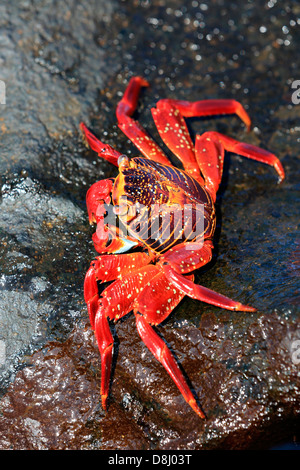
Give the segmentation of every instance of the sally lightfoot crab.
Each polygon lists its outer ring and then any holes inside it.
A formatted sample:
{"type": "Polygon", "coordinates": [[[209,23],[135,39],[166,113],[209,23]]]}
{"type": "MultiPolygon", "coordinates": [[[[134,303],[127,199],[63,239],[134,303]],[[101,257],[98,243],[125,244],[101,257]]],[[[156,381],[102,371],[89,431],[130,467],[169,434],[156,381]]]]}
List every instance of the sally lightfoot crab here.
{"type": "Polygon", "coordinates": [[[116,114],[119,127],[136,146],[143,156],[130,159],[96,138],[82,122],[81,128],[90,147],[102,157],[119,168],[117,177],[95,182],[88,191],[86,197],[89,220],[97,225],[93,238],[94,246],[99,255],[92,262],[85,278],[84,295],[92,328],[94,329],[101,357],[101,387],[102,407],[106,409],[110,382],[114,341],[108,321],[115,322],[130,312],[134,312],[138,332],[143,341],[172,378],[187,402],[202,419],[204,414],[167,345],[154,329],[164,321],[185,295],[198,300],[226,309],[247,312],[256,311],[253,307],[241,304],[209,289],[194,283],[194,271],[207,264],[211,260],[216,219],[214,204],[222,176],[225,150],[273,166],[277,172],[280,180],[284,179],[284,169],[276,156],[253,145],[243,143],[217,132],[207,132],[197,136],[193,144],[184,118],[228,114],[237,114],[249,129],[250,118],[241,104],[234,100],[205,100],[193,102],[179,100],[161,99],[151,111],[153,118],[161,138],[182,164],[183,169],[175,168],[163,151],[133,117],[136,108],[141,87],[148,87],[148,82],[140,77],[133,77],[117,107],[116,114]],[[106,219],[111,204],[118,223],[112,223],[106,219]],[[109,282],[108,286],[100,293],[101,284],[109,282]]]}

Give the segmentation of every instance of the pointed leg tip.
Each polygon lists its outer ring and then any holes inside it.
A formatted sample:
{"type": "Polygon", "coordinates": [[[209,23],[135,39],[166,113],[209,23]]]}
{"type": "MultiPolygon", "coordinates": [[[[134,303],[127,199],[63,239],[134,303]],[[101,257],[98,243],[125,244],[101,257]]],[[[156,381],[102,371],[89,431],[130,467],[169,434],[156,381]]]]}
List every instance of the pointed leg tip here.
{"type": "Polygon", "coordinates": [[[275,168],[279,176],[278,177],[278,184],[281,184],[285,179],[285,173],[282,166],[281,165],[277,168],[275,168]]]}
{"type": "Polygon", "coordinates": [[[139,83],[140,81],[141,86],[145,87],[149,87],[150,85],[148,81],[144,78],[140,76],[138,77],[139,79],[139,83]]]}
{"type": "Polygon", "coordinates": [[[87,127],[84,122],[81,122],[79,126],[81,133],[82,133],[82,137],[84,142],[87,146],[91,146],[90,145],[88,138],[89,131],[87,127]]]}
{"type": "Polygon", "coordinates": [[[129,86],[133,86],[133,87],[137,86],[142,87],[149,87],[150,85],[148,81],[143,77],[139,75],[137,75],[130,78],[129,86]]]}
{"type": "Polygon", "coordinates": [[[202,410],[201,409],[198,405],[195,399],[193,398],[188,402],[191,407],[201,419],[206,419],[206,417],[202,410]]]}
{"type": "Polygon", "coordinates": [[[248,310],[246,311],[251,312],[255,312],[258,310],[256,308],[252,307],[248,307],[248,310]]]}
{"type": "Polygon", "coordinates": [[[107,394],[103,394],[101,395],[102,407],[104,411],[107,411],[107,400],[108,396],[107,394]]]}
{"type": "Polygon", "coordinates": [[[205,415],[202,411],[203,410],[198,409],[198,411],[195,410],[197,414],[201,419],[206,420],[206,416],[205,415]]]}
{"type": "Polygon", "coordinates": [[[79,127],[82,132],[83,132],[84,134],[87,129],[87,127],[84,122],[80,122],[79,127]]]}
{"type": "Polygon", "coordinates": [[[239,311],[250,312],[256,312],[257,310],[256,308],[246,305],[239,304],[239,305],[235,310],[239,311]]]}

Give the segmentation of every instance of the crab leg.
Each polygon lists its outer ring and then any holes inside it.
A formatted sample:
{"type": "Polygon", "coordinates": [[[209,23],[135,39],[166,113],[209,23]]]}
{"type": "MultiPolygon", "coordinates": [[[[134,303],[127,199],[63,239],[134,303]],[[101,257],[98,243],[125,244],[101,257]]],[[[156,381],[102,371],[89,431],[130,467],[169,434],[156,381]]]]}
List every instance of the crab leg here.
{"type": "Polygon", "coordinates": [[[136,323],[137,329],[143,341],[157,360],[162,364],[177,386],[187,402],[192,408],[202,419],[206,417],[198,405],[193,394],[188,385],[178,365],[166,344],[158,335],[151,326],[144,318],[144,317],[136,313],[136,323]]]}
{"type": "Polygon", "coordinates": [[[216,195],[222,178],[224,158],[224,146],[220,141],[210,136],[210,131],[201,135],[196,135],[195,148],[196,157],[198,165],[204,178],[205,184],[213,198],[214,202],[216,199],[216,195]]]}
{"type": "Polygon", "coordinates": [[[100,354],[101,360],[101,386],[100,390],[102,406],[105,411],[107,406],[106,406],[109,389],[109,385],[110,381],[114,341],[111,333],[109,324],[105,310],[102,306],[99,306],[96,313],[95,318],[95,334],[100,354]]]}
{"type": "Polygon", "coordinates": [[[244,305],[238,302],[232,300],[227,297],[202,286],[195,284],[184,276],[174,271],[171,266],[167,265],[163,265],[163,269],[170,283],[190,297],[206,303],[230,310],[238,311],[253,312],[257,310],[252,307],[244,305]]]}
{"type": "Polygon", "coordinates": [[[88,311],[91,325],[93,330],[95,327],[95,317],[98,307],[99,301],[98,282],[108,282],[119,278],[137,269],[147,265],[151,262],[151,258],[146,253],[139,252],[135,253],[131,253],[119,255],[102,255],[93,260],[86,274],[84,284],[84,297],[87,304],[88,311]]]}
{"type": "Polygon", "coordinates": [[[98,155],[118,167],[118,159],[122,154],[113,148],[108,144],[103,143],[88,129],[84,123],[80,123],[80,127],[84,134],[84,136],[91,149],[98,153],[98,155]]]}
{"type": "Polygon", "coordinates": [[[131,117],[136,109],[138,100],[139,93],[141,88],[149,86],[148,82],[141,77],[132,77],[120,102],[117,107],[116,113],[119,127],[123,132],[135,145],[146,158],[164,164],[170,164],[170,161],[163,151],[156,143],[139,123],[131,117]]]}
{"type": "MultiPolygon", "coordinates": [[[[113,338],[110,329],[108,319],[116,321],[130,312],[133,308],[136,297],[143,289],[146,284],[156,275],[159,270],[156,266],[151,265],[147,265],[139,268],[132,267],[131,272],[121,276],[105,289],[97,300],[97,310],[93,311],[91,321],[94,328],[101,358],[101,395],[103,408],[106,409],[106,404],[109,388],[109,384],[111,373],[111,369],[113,349],[113,338]]],[[[95,287],[97,283],[95,274],[92,276],[90,267],[90,275],[93,279],[87,281],[85,293],[95,295],[95,287]]],[[[87,295],[87,302],[89,307],[89,300],[87,295]]]]}
{"type": "Polygon", "coordinates": [[[136,109],[138,102],[140,92],[141,88],[149,86],[149,83],[143,78],[139,76],[136,76],[131,78],[127,87],[120,102],[118,103],[116,111],[116,116],[118,121],[122,121],[125,116],[132,116],[136,109]]]}
{"type": "Polygon", "coordinates": [[[250,118],[240,103],[234,100],[207,100],[194,102],[166,99],[158,101],[156,108],[152,108],[152,115],[159,133],[162,139],[168,147],[180,160],[184,164],[184,169],[202,184],[204,183],[195,157],[194,146],[185,122],[185,117],[197,117],[220,114],[237,114],[250,129],[251,122],[250,118]]]}
{"type": "Polygon", "coordinates": [[[218,99],[202,100],[193,102],[182,100],[163,99],[157,102],[157,107],[164,106],[167,104],[174,106],[179,110],[183,117],[189,118],[190,117],[203,117],[208,116],[219,115],[236,114],[242,120],[249,130],[251,125],[251,120],[248,114],[241,104],[238,101],[230,99],[218,99]]]}
{"type": "Polygon", "coordinates": [[[166,254],[161,257],[160,263],[169,282],[183,293],[192,298],[220,307],[232,310],[247,311],[256,311],[251,307],[243,305],[211,290],[195,284],[183,274],[199,268],[205,265],[211,260],[213,244],[210,240],[205,240],[204,244],[191,242],[179,245],[169,250],[166,254]]]}
{"type": "MultiPolygon", "coordinates": [[[[163,322],[184,297],[185,295],[183,292],[176,288],[169,282],[162,269],[160,268],[158,272],[144,288],[137,298],[134,304],[134,313],[138,313],[142,315],[150,325],[157,325],[163,322]]],[[[188,278],[193,279],[193,274],[188,278]]]]}
{"type": "Polygon", "coordinates": [[[160,264],[166,263],[171,266],[173,270],[177,272],[182,274],[191,272],[205,265],[210,262],[212,258],[212,254],[213,244],[210,240],[205,240],[204,243],[196,242],[185,242],[174,247],[167,251],[160,259],[160,264]]]}
{"type": "Polygon", "coordinates": [[[183,164],[185,170],[199,182],[203,184],[203,180],[200,173],[196,160],[194,150],[194,144],[193,144],[185,121],[178,109],[167,100],[162,100],[157,104],[157,108],[152,108],[151,110],[154,121],[161,138],[168,147],[179,159],[183,164]]]}
{"type": "Polygon", "coordinates": [[[160,264],[169,282],[187,296],[219,307],[231,310],[247,311],[251,312],[257,310],[252,307],[243,305],[209,289],[199,285],[195,284],[183,274],[199,268],[211,261],[213,244],[210,240],[205,240],[204,244],[191,242],[177,246],[171,249],[164,255],[160,258],[160,264]]]}
{"type": "Polygon", "coordinates": [[[93,330],[94,328],[95,320],[95,316],[98,308],[99,300],[99,294],[98,290],[97,279],[95,275],[94,262],[92,262],[90,267],[87,272],[85,276],[84,285],[84,298],[86,303],[91,326],[93,330]]]}
{"type": "MultiPolygon", "coordinates": [[[[260,148],[251,144],[240,142],[230,137],[224,135],[214,131],[204,133],[202,136],[196,138],[196,154],[202,147],[204,141],[210,139],[220,148],[220,144],[227,151],[232,152],[245,157],[267,164],[271,166],[275,169],[279,176],[279,181],[282,181],[285,177],[285,173],[281,163],[279,159],[275,155],[268,151],[260,148]]],[[[198,154],[199,165],[201,165],[200,161],[203,159],[203,152],[202,155],[198,154]]],[[[224,154],[220,154],[221,156],[221,161],[224,154]]]]}
{"type": "MultiPolygon", "coordinates": [[[[196,413],[203,419],[204,415],[198,405],[175,359],[168,348],[166,344],[157,334],[151,325],[157,325],[164,321],[183,298],[185,294],[181,290],[174,287],[169,281],[162,269],[160,268],[156,275],[145,286],[134,303],[134,311],[136,318],[136,323],[138,331],[145,344],[156,358],[164,367],[171,377],[179,389],[185,399],[196,413]]],[[[187,277],[193,281],[193,274],[187,277]]]]}

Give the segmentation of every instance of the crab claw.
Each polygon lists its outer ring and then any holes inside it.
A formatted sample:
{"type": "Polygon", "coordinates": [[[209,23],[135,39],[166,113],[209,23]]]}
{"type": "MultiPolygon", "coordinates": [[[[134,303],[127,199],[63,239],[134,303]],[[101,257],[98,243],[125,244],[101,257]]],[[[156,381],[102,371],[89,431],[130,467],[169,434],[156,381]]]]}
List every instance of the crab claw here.
{"type": "Polygon", "coordinates": [[[92,185],[87,192],[86,199],[87,210],[90,224],[96,223],[102,218],[105,212],[105,208],[104,204],[109,204],[111,200],[111,192],[113,187],[114,181],[113,179],[107,179],[96,182],[92,185]]]}
{"type": "Polygon", "coordinates": [[[92,239],[94,244],[95,250],[99,253],[118,254],[126,252],[132,248],[138,246],[139,242],[135,239],[127,236],[117,227],[108,225],[109,224],[104,225],[104,218],[98,221],[96,232],[92,235],[92,239]]]}

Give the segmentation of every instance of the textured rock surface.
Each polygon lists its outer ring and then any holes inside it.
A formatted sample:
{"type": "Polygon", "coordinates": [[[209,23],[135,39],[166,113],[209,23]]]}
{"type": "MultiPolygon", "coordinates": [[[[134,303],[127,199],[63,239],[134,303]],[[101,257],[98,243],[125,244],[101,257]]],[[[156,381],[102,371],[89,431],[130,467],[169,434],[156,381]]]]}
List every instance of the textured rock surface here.
{"type": "Polygon", "coordinates": [[[296,32],[299,27],[299,6],[295,0],[287,5],[272,0],[261,5],[250,2],[218,2],[143,1],[24,1],[7,2],[0,6],[0,79],[6,83],[6,105],[0,105],[0,168],[1,172],[0,229],[2,241],[0,252],[0,366],[1,378],[0,449],[227,449],[268,448],[280,441],[299,437],[299,356],[296,349],[300,339],[299,312],[299,162],[298,158],[300,105],[291,102],[293,80],[298,80],[296,32]],[[194,100],[204,98],[235,98],[246,106],[253,120],[253,128],[249,135],[236,117],[189,121],[191,134],[214,129],[274,151],[282,161],[287,174],[286,182],[278,186],[273,169],[228,154],[223,183],[218,201],[219,225],[215,259],[196,278],[201,284],[256,307],[258,312],[250,314],[231,313],[186,298],[159,331],[176,354],[207,414],[207,421],[201,421],[188,407],[171,380],[141,342],[131,316],[117,325],[117,358],[112,386],[109,413],[102,412],[99,397],[100,361],[93,334],[90,330],[82,293],[85,272],[94,254],[85,208],[85,191],[96,180],[114,175],[114,168],[98,158],[84,146],[77,126],[83,119],[98,135],[120,151],[133,155],[134,148],[116,127],[115,107],[130,77],[139,73],[150,80],[151,86],[142,96],[138,112],[139,119],[157,137],[149,110],[158,98],[170,97],[194,100]]]}

